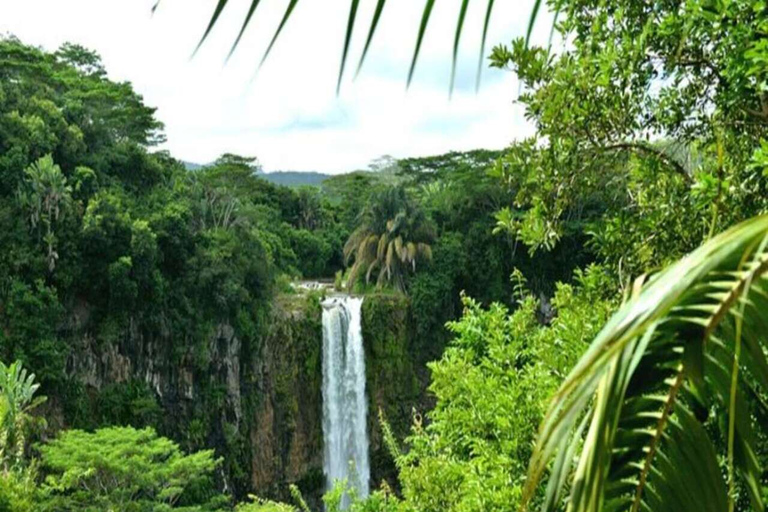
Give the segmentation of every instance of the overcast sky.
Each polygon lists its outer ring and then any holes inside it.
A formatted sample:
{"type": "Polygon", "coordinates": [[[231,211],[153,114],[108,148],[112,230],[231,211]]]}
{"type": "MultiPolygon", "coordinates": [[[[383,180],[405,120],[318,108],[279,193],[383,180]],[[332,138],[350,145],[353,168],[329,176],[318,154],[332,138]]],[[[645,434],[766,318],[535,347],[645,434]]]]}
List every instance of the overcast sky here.
{"type": "MultiPolygon", "coordinates": [[[[266,170],[313,170],[336,173],[365,168],[371,160],[386,153],[398,157],[425,155],[482,147],[499,148],[532,132],[514,101],[518,89],[515,77],[509,72],[484,69],[481,91],[475,94],[474,83],[485,2],[472,2],[462,41],[455,93],[448,99],[451,47],[460,0],[437,1],[414,80],[408,92],[404,87],[423,2],[415,0],[390,0],[385,8],[374,43],[360,75],[353,82],[350,72],[337,98],[335,87],[350,0],[305,0],[300,2],[264,67],[256,74],[258,63],[289,0],[263,0],[239,48],[225,66],[225,58],[251,1],[232,0],[205,45],[194,57],[190,57],[215,7],[216,0],[163,0],[155,14],[151,15],[152,0],[1,0],[0,5],[0,33],[13,33],[25,42],[53,50],[66,41],[78,43],[100,52],[111,79],[131,81],[164,124],[168,141],[165,147],[178,159],[207,164],[225,151],[258,157],[266,170]]],[[[487,48],[525,33],[532,0],[496,2],[487,48]]],[[[363,0],[348,68],[355,69],[375,0],[363,0]]],[[[534,38],[546,41],[549,22],[540,19],[534,38]]]]}

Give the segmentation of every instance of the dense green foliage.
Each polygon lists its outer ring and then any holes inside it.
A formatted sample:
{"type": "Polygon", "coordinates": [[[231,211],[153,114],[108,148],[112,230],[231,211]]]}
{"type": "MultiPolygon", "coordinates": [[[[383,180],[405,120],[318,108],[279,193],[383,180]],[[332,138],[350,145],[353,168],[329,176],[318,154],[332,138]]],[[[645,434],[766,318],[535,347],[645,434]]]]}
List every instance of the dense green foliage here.
{"type": "Polygon", "coordinates": [[[548,398],[608,317],[614,306],[608,277],[602,269],[593,266],[585,273],[579,273],[576,286],[559,285],[552,303],[559,313],[549,325],[542,325],[538,316],[538,302],[522,289],[519,306],[512,314],[500,303],[484,309],[471,299],[465,299],[465,311],[461,321],[451,323],[450,328],[456,337],[439,361],[431,364],[432,376],[431,390],[437,398],[436,406],[429,414],[429,422],[417,421],[407,442],[408,451],[397,459],[405,502],[409,509],[424,511],[508,510],[519,505],[526,470],[537,426],[548,398]]]}
{"type": "MultiPolygon", "coordinates": [[[[418,419],[404,454],[394,445],[403,499],[381,503],[382,493],[352,508],[382,510],[510,510],[525,500],[543,500],[548,510],[762,510],[765,492],[765,218],[758,218],[714,240],[655,279],[641,293],[639,281],[629,303],[600,331],[617,301],[611,299],[637,275],[660,270],[726,228],[768,210],[765,138],[768,131],[765,34],[768,9],[763,1],[666,3],[567,1],[549,2],[561,15],[555,28],[569,44],[547,48],[529,47],[523,39],[495,49],[491,60],[496,67],[513,69],[523,81],[521,101],[538,130],[535,138],[512,145],[497,162],[489,178],[477,177],[470,182],[479,186],[487,178],[497,187],[483,198],[496,199],[495,232],[523,243],[535,259],[562,248],[569,238],[589,232],[588,244],[603,266],[595,297],[588,286],[578,289],[570,307],[556,298],[555,317],[548,328],[525,301],[510,318],[499,305],[483,310],[471,302],[461,321],[451,325],[457,336],[438,363],[432,365],[437,404],[425,420],[418,419]],[[537,424],[543,419],[537,452],[531,451],[537,424]],[[550,394],[559,389],[546,417],[542,417],[550,394]],[[536,484],[551,470],[548,490],[536,484]],[[531,481],[523,487],[531,454],[531,481]]],[[[433,299],[421,302],[445,309],[436,275],[414,277],[409,289],[414,301],[429,290],[433,299]]],[[[416,166],[427,208],[433,195],[446,198],[446,182],[416,166]]],[[[441,232],[437,242],[459,247],[456,237],[441,232]]],[[[437,169],[449,158],[441,158],[428,170],[437,169]]],[[[440,224],[440,211],[429,213],[440,224]]]]}
{"type": "MultiPolygon", "coordinates": [[[[344,265],[342,248],[363,219],[381,211],[379,224],[390,224],[406,242],[390,244],[399,257],[388,265],[396,287],[412,295],[415,318],[399,325],[400,329],[416,328],[417,335],[405,337],[421,347],[420,365],[439,354],[449,335],[442,325],[460,314],[459,291],[466,289],[485,304],[495,300],[511,301],[511,283],[506,279],[514,265],[525,267],[525,262],[509,259],[510,241],[490,234],[496,202],[485,201],[493,186],[482,171],[499,153],[483,152],[402,162],[386,157],[373,163],[370,170],[326,179],[320,187],[281,188],[262,180],[256,160],[227,154],[211,165],[192,170],[151,147],[162,139],[162,127],[129,84],[110,82],[96,54],[72,44],[51,55],[10,38],[0,41],[1,102],[0,137],[0,242],[5,249],[0,255],[0,359],[21,362],[33,371],[65,426],[89,429],[110,425],[152,426],[192,450],[216,445],[227,479],[240,494],[249,490],[247,428],[250,415],[239,426],[226,419],[231,414],[220,377],[211,372],[218,363],[208,341],[230,325],[244,355],[256,353],[266,330],[266,319],[276,291],[288,291],[287,280],[299,277],[330,277],[344,265]],[[178,402],[130,374],[115,383],[96,374],[85,385],[79,371],[66,371],[67,363],[107,351],[131,354],[148,341],[165,365],[183,364],[200,384],[194,406],[167,414],[178,402]],[[432,261],[410,258],[410,243],[434,242],[432,261]],[[387,197],[397,199],[390,216],[385,203],[387,197]],[[427,238],[408,238],[426,226],[427,238]]],[[[248,412],[259,405],[259,398],[250,396],[243,402],[248,412]]],[[[396,379],[400,368],[392,366],[382,378],[396,379]]],[[[407,384],[411,398],[419,386],[407,384]]],[[[375,345],[386,356],[389,348],[375,345]]],[[[553,287],[554,275],[543,288],[553,287]]]]}
{"type": "Polygon", "coordinates": [[[19,361],[34,371],[57,416],[62,416],[66,426],[92,429],[104,425],[153,426],[195,450],[214,444],[227,457],[223,466],[236,489],[247,490],[248,475],[242,472],[247,454],[242,432],[227,421],[220,383],[209,375],[214,356],[208,343],[225,326],[231,327],[245,354],[253,352],[260,341],[277,286],[295,276],[331,276],[341,265],[341,248],[349,231],[337,219],[340,206],[333,206],[315,189],[291,189],[271,184],[259,177],[256,160],[226,154],[211,165],[191,172],[162,152],[149,151],[162,137],[162,127],[129,84],[109,81],[97,55],[73,44],[50,54],[7,37],[0,42],[0,247],[0,361],[19,361]],[[67,361],[76,362],[88,353],[111,349],[134,355],[146,339],[156,346],[155,364],[187,366],[200,383],[200,400],[181,417],[167,413],[176,403],[135,376],[84,385],[78,372],[66,371],[67,361]]]}
{"type": "MultiPolygon", "coordinates": [[[[382,406],[401,400],[416,405],[425,373],[417,368],[439,355],[451,334],[443,325],[461,314],[460,290],[465,290],[483,303],[514,302],[509,274],[518,266],[532,276],[531,288],[541,295],[553,291],[556,279],[566,279],[573,268],[590,260],[587,252],[554,252],[552,258],[532,258],[509,237],[493,235],[494,212],[512,199],[484,171],[500,154],[482,151],[398,162],[386,156],[373,163],[370,170],[326,179],[320,187],[283,188],[261,179],[255,159],[226,154],[211,165],[189,170],[165,154],[149,150],[162,137],[161,126],[130,85],[110,82],[96,54],[70,44],[51,55],[11,38],[1,41],[3,82],[2,89],[2,193],[0,197],[0,240],[9,250],[0,254],[0,268],[7,278],[0,285],[0,354],[3,360],[19,360],[33,370],[67,426],[90,429],[111,425],[152,426],[192,451],[214,445],[223,459],[224,477],[240,495],[249,489],[248,463],[251,452],[246,436],[250,414],[238,425],[227,419],[232,412],[221,381],[210,373],[216,362],[208,341],[225,325],[232,328],[244,354],[256,353],[267,328],[266,321],[276,291],[287,291],[286,281],[296,277],[329,277],[344,266],[343,245],[354,246],[353,233],[386,230],[388,239],[378,259],[358,264],[366,272],[374,261],[381,284],[410,294],[410,303],[396,298],[397,315],[412,314],[395,322],[369,313],[371,352],[383,362],[370,384],[382,389],[382,406]],[[166,364],[192,364],[193,378],[201,382],[195,406],[167,415],[172,402],[147,383],[132,377],[95,386],[81,382],[82,375],[65,371],[67,362],[101,350],[135,351],[140,340],[153,340],[166,364]],[[407,375],[410,380],[393,387],[390,383],[407,375]],[[405,350],[422,354],[414,362],[405,350]]],[[[409,413],[403,409],[390,411],[399,435],[404,435],[409,413]]],[[[307,383],[315,382],[316,357],[306,361],[307,383]]],[[[249,395],[243,403],[247,413],[261,406],[258,396],[249,395]]],[[[291,389],[277,389],[279,400],[289,405],[291,389]]],[[[36,478],[29,469],[15,485],[36,478]]],[[[580,247],[579,234],[573,240],[569,250],[580,247]]],[[[308,358],[307,351],[297,346],[296,354],[308,358]]],[[[388,466],[380,450],[378,465],[388,466]]]]}
{"type": "MultiPolygon", "coordinates": [[[[400,457],[405,510],[509,510],[525,499],[544,499],[538,480],[548,469],[553,471],[546,503],[549,510],[563,509],[556,490],[570,493],[567,510],[681,510],[762,508],[760,496],[765,493],[764,432],[752,430],[764,416],[764,390],[750,380],[763,372],[765,349],[748,332],[765,332],[764,313],[752,298],[741,303],[737,299],[745,289],[761,297],[765,230],[752,224],[754,238],[719,238],[700,252],[702,260],[681,261],[627,307],[627,312],[640,311],[642,304],[658,304],[658,316],[677,309],[672,320],[639,316],[635,321],[649,330],[632,333],[620,315],[612,320],[559,391],[542,428],[528,488],[523,488],[534,433],[549,397],[601,327],[599,320],[579,343],[572,338],[589,325],[597,301],[584,289],[585,306],[576,323],[554,333],[575,351],[557,350],[564,358],[551,380],[542,375],[529,387],[518,371],[537,335],[524,332],[525,345],[517,346],[496,306],[479,314],[472,307],[457,325],[459,335],[433,369],[433,387],[439,399],[424,428],[417,421],[408,454],[400,457]],[[467,350],[464,338],[493,347],[495,359],[456,359],[467,350]],[[480,372],[515,379],[509,389],[471,378],[480,372]],[[750,346],[740,371],[732,353],[741,342],[750,346]],[[592,421],[588,437],[579,426],[583,410],[592,421]],[[513,401],[506,408],[496,402],[499,388],[513,401]],[[573,474],[569,457],[578,454],[581,441],[585,443],[573,474]],[[712,362],[689,360],[690,351],[712,362]],[[558,458],[548,467],[556,447],[558,458]]],[[[627,278],[665,266],[724,228],[768,209],[763,149],[768,120],[765,116],[764,47],[754,43],[764,24],[766,5],[762,2],[660,4],[575,2],[552,2],[564,15],[557,29],[574,44],[558,51],[527,47],[522,39],[493,51],[494,65],[514,68],[527,88],[520,99],[538,128],[536,138],[512,145],[491,173],[506,186],[515,199],[496,214],[497,233],[509,233],[537,254],[555,249],[576,230],[590,231],[590,245],[609,273],[598,288],[608,291],[627,286],[627,278]]],[[[532,358],[537,369],[548,368],[548,354],[540,351],[532,358]]],[[[570,309],[559,305],[553,328],[570,309]]]]}
{"type": "Polygon", "coordinates": [[[573,45],[565,50],[527,48],[521,38],[508,47],[496,47],[491,59],[494,66],[514,69],[525,87],[520,99],[537,129],[536,137],[513,146],[495,171],[499,178],[516,190],[516,202],[530,207],[524,216],[505,216],[501,219],[527,243],[536,247],[551,245],[575,222],[599,218],[593,239],[600,256],[630,276],[665,265],[698,246],[703,239],[766,209],[768,196],[760,148],[768,129],[764,68],[765,48],[759,41],[765,27],[766,5],[762,1],[662,3],[651,6],[629,1],[604,5],[589,1],[552,1],[565,14],[557,28],[573,45]]]}
{"type": "MultiPolygon", "coordinates": [[[[492,50],[491,65],[515,71],[522,82],[520,101],[537,134],[500,152],[482,150],[397,161],[385,156],[366,170],[325,179],[318,187],[281,188],[261,178],[256,159],[226,154],[209,166],[191,170],[151,147],[162,138],[162,127],[129,84],[109,81],[97,55],[72,44],[50,54],[10,39],[0,41],[0,206],[0,282],[0,361],[20,361],[35,373],[66,426],[96,431],[66,430],[55,439],[29,448],[33,383],[16,365],[2,367],[0,418],[1,449],[0,510],[146,510],[231,508],[222,487],[241,498],[250,490],[251,417],[260,408],[287,421],[286,437],[318,409],[299,410],[318,388],[319,346],[308,334],[277,350],[270,370],[251,363],[269,331],[270,308],[302,300],[316,313],[317,297],[292,295],[291,279],[338,276],[357,292],[370,294],[363,309],[370,400],[381,408],[382,422],[374,437],[374,465],[383,466],[385,444],[395,467],[367,500],[352,496],[351,510],[359,512],[499,511],[531,506],[574,512],[613,510],[763,510],[768,480],[766,301],[768,180],[768,8],[764,0],[663,2],[550,0],[561,45],[532,47],[522,38],[492,50]],[[85,340],[89,350],[134,346],[145,339],[170,365],[191,365],[197,396],[179,418],[165,415],[174,398],[136,376],[86,385],[68,370],[85,340]],[[254,373],[276,371],[274,403],[260,394],[254,373]],[[242,374],[230,372],[217,358],[235,338],[242,374]],[[243,385],[243,418],[236,417],[228,384],[243,385]],[[155,431],[174,437],[189,452],[215,446],[220,462],[207,450],[187,455],[155,431]],[[428,359],[430,401],[419,399],[428,359]]],[[[296,507],[256,498],[235,506],[237,511],[309,510],[297,486],[291,489],[296,507]]],[[[324,496],[327,511],[337,511],[346,491],[342,482],[324,496]]],[[[304,317],[295,328],[320,331],[316,321],[304,317]]]]}
{"type": "Polygon", "coordinates": [[[227,500],[211,490],[211,478],[217,463],[213,458],[212,451],[203,451],[188,455],[182,454],[177,445],[167,439],[158,437],[152,429],[137,430],[125,427],[106,428],[92,433],[75,430],[66,431],[58,438],[41,447],[41,467],[47,476],[41,490],[43,510],[60,511],[92,511],[113,510],[117,512],[175,510],[198,511],[215,510],[227,500]]]}
{"type": "Polygon", "coordinates": [[[558,510],[569,479],[574,482],[568,490],[569,510],[585,511],[609,509],[719,511],[741,509],[764,510],[762,482],[766,455],[756,434],[765,435],[765,403],[762,399],[768,389],[765,330],[768,301],[768,215],[763,215],[735,226],[653,277],[644,288],[638,280],[631,299],[605,325],[558,390],[541,425],[537,447],[531,460],[525,499],[535,493],[540,479],[554,456],[544,510],[558,510]]]}

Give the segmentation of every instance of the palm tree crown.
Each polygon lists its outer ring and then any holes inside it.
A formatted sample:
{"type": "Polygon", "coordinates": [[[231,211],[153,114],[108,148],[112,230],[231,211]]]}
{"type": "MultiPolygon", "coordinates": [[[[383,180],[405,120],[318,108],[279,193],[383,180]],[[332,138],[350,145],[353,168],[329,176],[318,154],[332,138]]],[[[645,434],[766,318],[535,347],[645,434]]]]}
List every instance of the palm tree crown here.
{"type": "Polygon", "coordinates": [[[405,277],[410,272],[415,271],[418,260],[431,260],[432,255],[431,244],[435,238],[434,228],[425,214],[410,201],[402,187],[391,187],[376,195],[363,212],[361,225],[350,236],[344,247],[344,255],[347,265],[354,259],[348,282],[350,287],[354,286],[361,273],[365,272],[366,282],[370,282],[373,271],[379,269],[377,287],[389,282],[401,291],[405,291],[405,277]]]}
{"type": "Polygon", "coordinates": [[[28,213],[31,228],[38,230],[47,247],[47,259],[49,271],[53,271],[59,255],[56,249],[56,234],[54,228],[72,202],[72,187],[67,183],[67,179],[59,166],[55,164],[51,155],[47,155],[30,164],[25,171],[25,181],[18,191],[19,202],[28,213]]]}

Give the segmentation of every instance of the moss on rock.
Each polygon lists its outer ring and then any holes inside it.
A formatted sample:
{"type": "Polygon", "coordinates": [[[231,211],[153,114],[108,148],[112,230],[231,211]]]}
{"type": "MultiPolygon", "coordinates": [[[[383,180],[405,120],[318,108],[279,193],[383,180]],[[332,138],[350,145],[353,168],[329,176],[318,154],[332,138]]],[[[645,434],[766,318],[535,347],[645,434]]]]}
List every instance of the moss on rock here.
{"type": "Polygon", "coordinates": [[[419,364],[422,359],[413,340],[410,300],[403,295],[387,294],[369,294],[363,302],[362,315],[362,328],[366,359],[366,383],[369,400],[369,430],[372,479],[375,486],[384,478],[392,485],[396,485],[396,473],[393,461],[383,441],[379,417],[381,411],[398,439],[403,439],[409,431],[414,409],[418,410],[424,402],[425,383],[419,377],[419,364]]]}

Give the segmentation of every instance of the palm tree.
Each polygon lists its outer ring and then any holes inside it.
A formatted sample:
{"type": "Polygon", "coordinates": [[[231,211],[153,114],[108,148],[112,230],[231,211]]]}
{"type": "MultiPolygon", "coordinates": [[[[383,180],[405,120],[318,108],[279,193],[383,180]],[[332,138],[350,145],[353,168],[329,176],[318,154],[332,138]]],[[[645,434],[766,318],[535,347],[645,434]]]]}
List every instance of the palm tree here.
{"type": "Polygon", "coordinates": [[[762,470],[757,454],[755,426],[768,427],[768,422],[755,420],[767,411],[765,399],[768,386],[768,214],[742,223],[706,243],[702,247],[649,280],[642,289],[638,283],[632,297],[608,322],[556,393],[542,422],[525,489],[525,502],[531,499],[547,468],[551,468],[542,511],[560,510],[566,488],[568,512],[604,511],[733,511],[737,500],[744,504],[748,497],[752,510],[764,510],[761,482],[762,470]]]}
{"type": "Polygon", "coordinates": [[[408,273],[414,271],[418,260],[431,260],[432,255],[431,244],[435,240],[434,228],[425,214],[410,201],[402,187],[391,187],[376,195],[363,212],[361,224],[348,239],[343,249],[346,265],[354,258],[348,281],[349,288],[353,287],[362,272],[365,272],[366,282],[370,282],[373,271],[379,269],[377,280],[377,287],[389,282],[401,291],[405,291],[405,278],[408,273]]]}
{"type": "Polygon", "coordinates": [[[46,155],[25,168],[25,182],[18,192],[19,203],[27,210],[31,227],[38,230],[47,248],[47,259],[49,270],[52,272],[59,257],[56,247],[55,224],[59,222],[72,201],[72,189],[59,166],[55,164],[51,155],[46,155]],[[44,227],[44,232],[40,230],[40,226],[44,227]]]}
{"type": "Polygon", "coordinates": [[[323,212],[321,197],[319,191],[316,187],[307,186],[303,186],[298,189],[297,194],[298,224],[298,228],[311,230],[315,229],[322,224],[323,212]]]}
{"type": "Polygon", "coordinates": [[[0,468],[6,471],[16,466],[20,463],[24,450],[26,438],[26,431],[32,422],[31,411],[45,401],[45,397],[33,397],[40,385],[34,382],[35,374],[28,374],[19,361],[7,366],[0,361],[0,468]]]}

